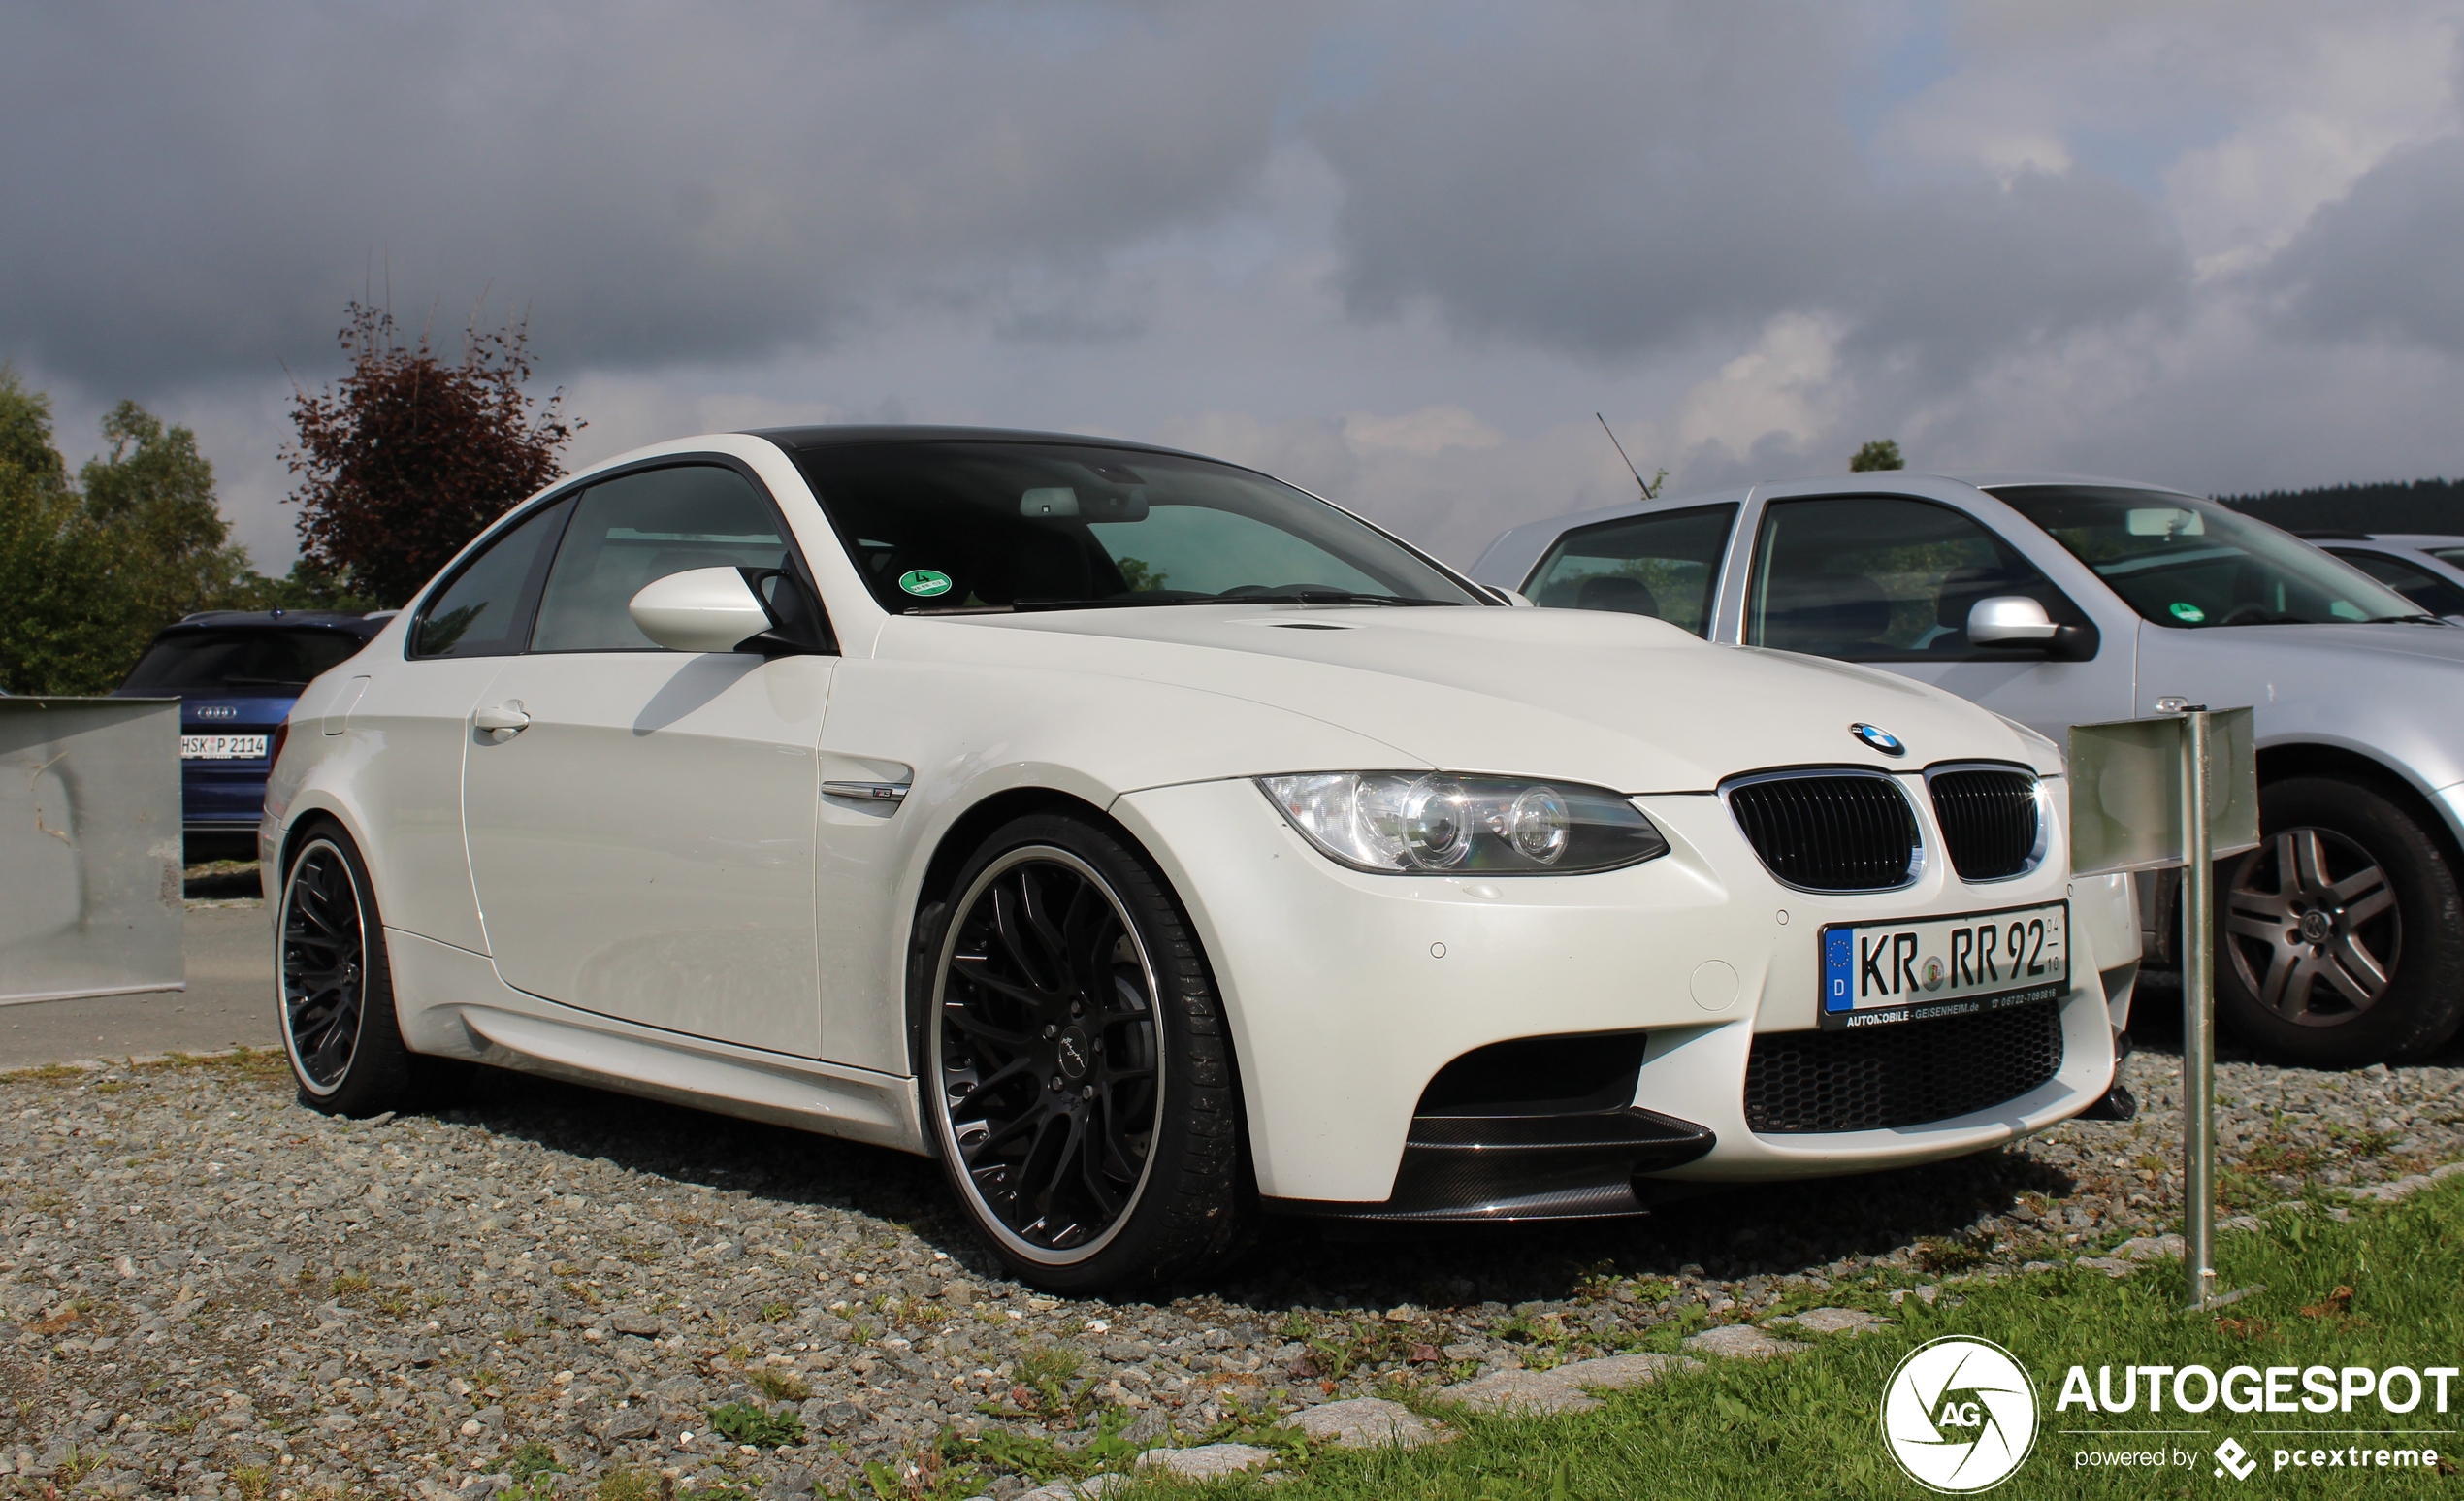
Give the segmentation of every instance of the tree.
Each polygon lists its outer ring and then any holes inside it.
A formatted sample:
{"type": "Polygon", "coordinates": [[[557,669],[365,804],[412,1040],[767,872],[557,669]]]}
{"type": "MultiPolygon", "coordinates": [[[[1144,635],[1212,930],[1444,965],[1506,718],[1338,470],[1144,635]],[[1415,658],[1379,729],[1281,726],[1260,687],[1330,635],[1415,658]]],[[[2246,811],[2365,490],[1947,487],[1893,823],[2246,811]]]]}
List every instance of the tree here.
{"type": "Polygon", "coordinates": [[[0,595],[8,604],[0,612],[0,686],[16,693],[94,691],[105,648],[99,637],[97,604],[108,592],[108,554],[81,520],[78,499],[52,440],[49,398],[26,389],[13,369],[0,365],[0,595]]]}
{"type": "Polygon", "coordinates": [[[401,344],[391,313],[353,302],[339,338],[351,369],[334,387],[316,394],[297,390],[292,413],[298,437],[282,450],[287,468],[303,479],[290,498],[302,507],[298,521],[305,570],[366,597],[399,605],[508,506],[558,477],[560,453],[583,424],[565,419],[562,389],[535,403],[524,390],[530,375],[526,326],[518,321],[498,332],[469,331],[459,364],[440,360],[424,333],[415,347],[401,344]]]}
{"type": "Polygon", "coordinates": [[[1904,470],[1905,463],[1896,440],[1887,439],[1865,441],[1851,459],[1849,467],[1852,473],[1904,470]]]}
{"type": "Polygon", "coordinates": [[[114,538],[115,568],[134,628],[148,637],[161,626],[193,611],[245,604],[257,580],[244,550],[228,543],[229,524],[218,508],[211,465],[199,451],[191,429],[165,425],[133,402],[122,400],[102,422],[107,453],[83,465],[79,475],[87,522],[114,538]]]}
{"type": "Polygon", "coordinates": [[[244,604],[261,580],[248,570],[245,552],[227,543],[228,527],[214,501],[211,471],[187,428],[166,426],[135,404],[123,401],[103,422],[107,453],[83,466],[74,486],[53,441],[49,395],[28,390],[13,371],[0,365],[0,684],[19,693],[102,693],[119,684],[157,630],[190,611],[244,604]]]}

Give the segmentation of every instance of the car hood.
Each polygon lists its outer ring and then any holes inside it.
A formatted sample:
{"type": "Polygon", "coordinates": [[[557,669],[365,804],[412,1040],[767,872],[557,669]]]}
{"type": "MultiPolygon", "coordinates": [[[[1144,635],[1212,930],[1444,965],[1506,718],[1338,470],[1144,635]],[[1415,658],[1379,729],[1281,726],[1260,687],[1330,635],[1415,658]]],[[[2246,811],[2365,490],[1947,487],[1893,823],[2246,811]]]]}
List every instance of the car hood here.
{"type": "Polygon", "coordinates": [[[893,617],[877,639],[874,656],[1083,673],[1196,688],[1308,716],[1394,747],[1413,762],[1455,770],[1544,775],[1636,793],[1706,791],[1738,772],[1784,766],[1837,765],[1906,770],[1946,760],[1988,759],[2059,769],[2052,743],[1954,696],[1887,672],[1793,654],[1715,646],[1655,619],[1596,611],[1475,607],[1161,606],[968,616],[893,617]],[[1853,723],[1878,725],[1908,746],[1904,758],[1882,757],[1849,733],[1853,723]]]}

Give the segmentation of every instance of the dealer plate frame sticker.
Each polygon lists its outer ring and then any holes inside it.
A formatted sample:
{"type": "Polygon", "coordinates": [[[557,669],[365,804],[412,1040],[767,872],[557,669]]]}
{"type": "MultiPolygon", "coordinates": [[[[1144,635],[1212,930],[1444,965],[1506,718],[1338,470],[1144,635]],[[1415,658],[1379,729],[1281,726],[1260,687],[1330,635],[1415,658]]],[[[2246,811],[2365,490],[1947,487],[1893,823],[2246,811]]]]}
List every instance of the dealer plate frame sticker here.
{"type": "Polygon", "coordinates": [[[1828,924],[1819,930],[1823,981],[1817,1020],[1823,1030],[1839,1030],[1972,1015],[2060,998],[2070,989],[2069,906],[2067,899],[1976,912],[1895,921],[1828,924]],[[1994,937],[1992,954],[1983,952],[1979,932],[1990,926],[1994,937]]]}

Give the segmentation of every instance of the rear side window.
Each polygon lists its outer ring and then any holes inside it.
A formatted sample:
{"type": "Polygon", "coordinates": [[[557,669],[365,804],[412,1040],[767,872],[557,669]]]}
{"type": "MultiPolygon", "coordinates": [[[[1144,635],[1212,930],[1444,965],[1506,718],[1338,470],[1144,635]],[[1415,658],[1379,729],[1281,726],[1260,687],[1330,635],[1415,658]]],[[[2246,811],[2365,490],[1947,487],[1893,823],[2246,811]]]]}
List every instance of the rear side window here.
{"type": "Polygon", "coordinates": [[[146,653],[122,688],[138,694],[179,695],[202,693],[296,695],[313,678],[358,653],[365,641],[343,631],[259,629],[180,633],[158,641],[146,653]]]}
{"type": "Polygon", "coordinates": [[[527,640],[542,576],[571,505],[567,499],[541,509],[492,540],[427,601],[411,630],[409,654],[414,658],[471,657],[518,654],[527,640]]]}
{"type": "Polygon", "coordinates": [[[1650,615],[1707,638],[1721,568],[1738,506],[1724,504],[1626,518],[1574,530],[1561,538],[1529,576],[1523,592],[1540,605],[1650,615]]]}
{"type": "Polygon", "coordinates": [[[540,652],[660,650],[633,623],[628,605],[643,585],[672,573],[707,568],[792,569],[782,526],[765,498],[735,471],[706,464],[640,471],[593,486],[581,498],[548,576],[530,650],[540,652]]]}
{"type": "Polygon", "coordinates": [[[2464,614],[2464,589],[2421,568],[2382,553],[2357,549],[2328,548],[2331,553],[2390,587],[2429,613],[2441,615],[2464,614]]]}
{"type": "Polygon", "coordinates": [[[1848,496],[1772,502],[1766,510],[1747,605],[1745,643],[1847,660],[1942,659],[1981,655],[1964,635],[1969,612],[1984,598],[2017,595],[2037,599],[2059,624],[2081,624],[2086,618],[2023,555],[1974,518],[1948,506],[1899,496],[1848,496]]]}

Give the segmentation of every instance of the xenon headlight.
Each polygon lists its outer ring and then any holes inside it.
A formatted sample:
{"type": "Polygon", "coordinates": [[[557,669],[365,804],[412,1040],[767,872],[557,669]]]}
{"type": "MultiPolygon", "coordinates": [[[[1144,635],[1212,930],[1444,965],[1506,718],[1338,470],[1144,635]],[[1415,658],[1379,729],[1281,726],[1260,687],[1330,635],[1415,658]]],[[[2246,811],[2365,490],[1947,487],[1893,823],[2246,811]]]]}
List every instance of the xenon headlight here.
{"type": "Polygon", "coordinates": [[[1365,771],[1307,773],[1257,778],[1257,783],[1281,813],[1317,848],[1343,865],[1367,871],[1400,873],[1441,872],[1499,875],[1594,872],[1636,864],[1666,853],[1670,846],[1655,826],[1625,798],[1602,788],[1515,778],[1438,773],[1365,771]]]}

